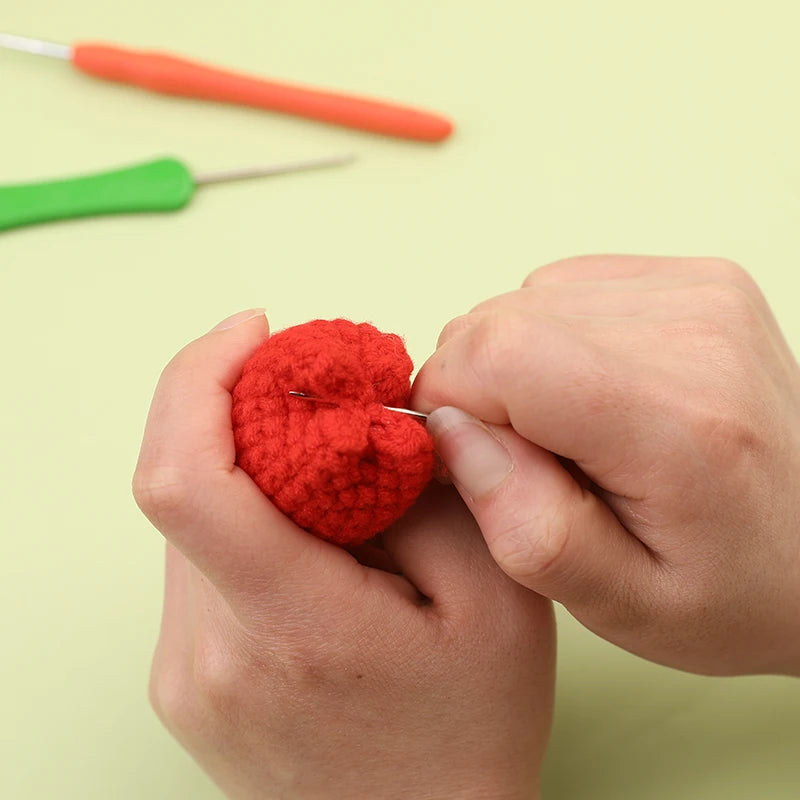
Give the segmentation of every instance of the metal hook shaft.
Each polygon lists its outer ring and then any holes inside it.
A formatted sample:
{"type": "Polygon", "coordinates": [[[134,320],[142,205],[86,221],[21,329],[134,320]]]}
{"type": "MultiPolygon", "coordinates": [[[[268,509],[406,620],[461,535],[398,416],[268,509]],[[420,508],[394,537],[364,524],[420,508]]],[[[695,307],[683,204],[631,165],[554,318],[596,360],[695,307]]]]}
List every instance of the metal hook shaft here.
{"type": "Polygon", "coordinates": [[[67,60],[71,60],[73,53],[72,47],[58,43],[0,32],[0,47],[38,55],[67,60]]]}
{"type": "Polygon", "coordinates": [[[353,154],[342,154],[333,156],[262,166],[249,167],[213,173],[206,173],[194,176],[194,181],[197,186],[225,182],[244,180],[271,176],[294,172],[304,171],[345,165],[353,162],[357,157],[353,154]]]}

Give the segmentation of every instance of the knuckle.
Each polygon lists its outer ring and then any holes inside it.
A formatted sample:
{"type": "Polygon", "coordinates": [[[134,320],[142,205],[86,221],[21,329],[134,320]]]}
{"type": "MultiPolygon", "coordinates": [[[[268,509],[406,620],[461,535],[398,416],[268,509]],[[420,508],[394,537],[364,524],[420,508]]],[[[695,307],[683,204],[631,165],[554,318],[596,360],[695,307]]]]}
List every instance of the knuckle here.
{"type": "Polygon", "coordinates": [[[156,392],[158,394],[173,394],[183,381],[186,370],[185,362],[186,360],[186,347],[174,355],[170,360],[163,368],[158,378],[156,392]]]}
{"type": "Polygon", "coordinates": [[[450,340],[468,330],[477,322],[476,314],[470,313],[456,317],[447,323],[442,330],[438,338],[437,345],[437,349],[450,340]]]}
{"type": "Polygon", "coordinates": [[[728,282],[733,284],[748,285],[754,285],[753,280],[747,271],[738,263],[726,258],[713,258],[706,261],[706,268],[713,277],[724,282],[728,282]]]}
{"type": "Polygon", "coordinates": [[[710,281],[696,287],[694,304],[695,312],[694,318],[687,317],[677,325],[685,333],[718,342],[729,342],[728,348],[739,342],[750,341],[759,329],[763,327],[759,296],[750,292],[737,283],[710,281]]]}
{"type": "Polygon", "coordinates": [[[521,284],[521,288],[529,288],[535,286],[541,278],[541,268],[537,268],[529,273],[524,279],[521,284]]]}
{"type": "Polygon", "coordinates": [[[179,397],[197,380],[198,372],[206,367],[206,359],[198,339],[186,345],[172,357],[162,370],[157,383],[156,394],[163,399],[179,397]]]}
{"type": "Polygon", "coordinates": [[[473,333],[468,356],[471,364],[485,376],[485,380],[492,381],[499,385],[503,385],[504,377],[514,372],[518,367],[520,343],[525,341],[523,315],[516,309],[498,309],[483,314],[477,325],[473,327],[473,333]]]}
{"type": "Polygon", "coordinates": [[[200,633],[196,642],[192,671],[193,683],[197,694],[207,706],[218,716],[224,718],[232,718],[247,701],[245,694],[246,687],[252,684],[243,656],[238,647],[219,641],[218,637],[200,633]]]}
{"type": "Polygon", "coordinates": [[[560,503],[531,518],[509,527],[497,536],[494,543],[498,565],[510,576],[526,585],[532,586],[560,579],[565,571],[565,557],[574,536],[575,514],[567,508],[565,503],[560,503]]]}
{"type": "Polygon", "coordinates": [[[191,683],[182,672],[173,665],[158,665],[154,662],[150,675],[148,690],[149,702],[157,716],[168,729],[176,733],[196,730],[202,726],[202,711],[196,696],[193,692],[191,683]]]}
{"type": "Polygon", "coordinates": [[[540,284],[552,282],[559,279],[559,273],[563,271],[564,265],[570,263],[571,259],[567,259],[551,263],[544,266],[538,267],[530,272],[522,282],[521,287],[523,289],[539,286],[540,284]]]}
{"type": "Polygon", "coordinates": [[[745,298],[748,302],[748,306],[752,307],[754,303],[763,301],[762,293],[756,281],[746,269],[734,261],[721,258],[717,258],[704,261],[704,270],[712,281],[730,290],[729,298],[737,298],[740,305],[745,298]]]}
{"type": "Polygon", "coordinates": [[[641,629],[649,625],[657,614],[658,592],[658,572],[654,565],[651,573],[641,572],[641,562],[634,568],[620,562],[613,574],[603,568],[597,570],[597,564],[591,557],[590,548],[602,546],[589,527],[603,524],[596,514],[600,501],[590,492],[579,490],[581,494],[570,494],[541,514],[505,531],[492,546],[493,555],[504,572],[518,582],[555,600],[566,603],[572,609],[583,610],[584,616],[604,631],[619,634],[641,629]]]}
{"type": "Polygon", "coordinates": [[[162,371],[160,380],[165,381],[180,380],[186,373],[191,371],[193,363],[197,361],[197,351],[198,339],[187,344],[178,351],[168,362],[162,371]]]}
{"type": "Polygon", "coordinates": [[[140,509],[157,527],[170,526],[180,522],[184,519],[191,508],[194,492],[185,470],[174,467],[159,465],[139,466],[134,473],[132,485],[133,496],[140,509]]]}
{"type": "Polygon", "coordinates": [[[557,260],[537,268],[529,273],[522,283],[522,288],[526,288],[543,283],[558,281],[573,274],[580,274],[607,260],[607,256],[592,254],[584,254],[557,260]]]}
{"type": "Polygon", "coordinates": [[[515,302],[518,302],[520,297],[524,296],[520,290],[514,290],[497,295],[484,300],[472,307],[469,313],[472,315],[497,311],[501,311],[505,308],[508,309],[514,307],[515,302]]]}
{"type": "Polygon", "coordinates": [[[733,317],[735,322],[746,321],[754,321],[757,315],[756,309],[750,296],[738,283],[722,283],[716,292],[712,292],[712,298],[715,302],[715,309],[722,312],[728,317],[733,317]]]}

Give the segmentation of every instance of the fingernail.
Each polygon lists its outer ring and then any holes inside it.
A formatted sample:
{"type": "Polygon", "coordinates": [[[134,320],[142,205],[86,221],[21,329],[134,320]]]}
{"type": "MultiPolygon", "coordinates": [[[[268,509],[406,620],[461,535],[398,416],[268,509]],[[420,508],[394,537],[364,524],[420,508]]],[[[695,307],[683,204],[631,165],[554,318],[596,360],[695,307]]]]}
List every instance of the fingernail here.
{"type": "Polygon", "coordinates": [[[259,316],[265,316],[265,309],[261,308],[257,309],[252,309],[240,312],[227,318],[215,326],[211,331],[218,331],[227,330],[237,326],[259,316]]]}
{"type": "Polygon", "coordinates": [[[513,470],[513,462],[509,452],[487,426],[474,417],[454,407],[441,407],[428,416],[427,428],[433,437],[438,451],[454,482],[474,499],[479,499],[498,487],[513,470]]]}

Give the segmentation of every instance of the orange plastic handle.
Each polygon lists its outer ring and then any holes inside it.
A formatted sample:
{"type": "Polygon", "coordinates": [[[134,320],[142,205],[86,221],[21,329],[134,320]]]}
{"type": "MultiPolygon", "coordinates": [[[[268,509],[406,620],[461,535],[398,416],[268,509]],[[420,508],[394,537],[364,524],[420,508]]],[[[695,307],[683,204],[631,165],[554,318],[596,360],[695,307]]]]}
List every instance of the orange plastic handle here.
{"type": "Polygon", "coordinates": [[[452,125],[447,119],[431,113],[390,103],[272,81],[219,69],[161,53],[132,51],[113,46],[80,43],[73,48],[73,63],[78,69],[100,78],[134,85],[156,92],[267,109],[387,135],[426,141],[440,141],[451,133],[452,125]]]}

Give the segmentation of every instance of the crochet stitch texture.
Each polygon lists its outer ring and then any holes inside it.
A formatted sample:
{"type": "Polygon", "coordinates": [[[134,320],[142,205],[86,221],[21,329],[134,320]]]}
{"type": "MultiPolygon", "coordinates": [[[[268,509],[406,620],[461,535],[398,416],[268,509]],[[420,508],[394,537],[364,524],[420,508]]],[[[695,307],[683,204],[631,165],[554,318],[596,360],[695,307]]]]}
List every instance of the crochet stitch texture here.
{"type": "Polygon", "coordinates": [[[267,338],[247,362],[233,393],[232,419],[237,461],[273,503],[301,527],[336,544],[359,544],[388,527],[411,506],[432,476],[434,459],[432,439],[421,422],[383,406],[406,407],[409,401],[412,363],[399,336],[382,333],[370,324],[339,320],[316,320],[281,331],[267,338]],[[289,391],[300,391],[325,403],[291,396],[289,391]]]}

